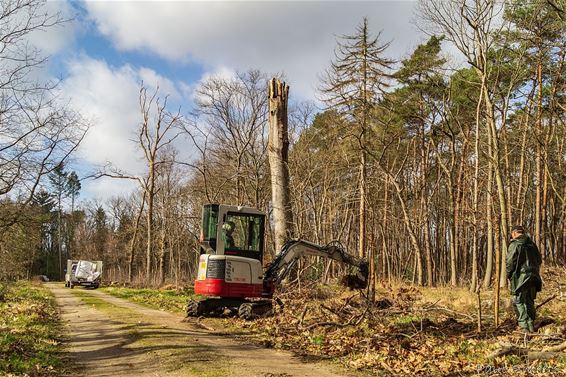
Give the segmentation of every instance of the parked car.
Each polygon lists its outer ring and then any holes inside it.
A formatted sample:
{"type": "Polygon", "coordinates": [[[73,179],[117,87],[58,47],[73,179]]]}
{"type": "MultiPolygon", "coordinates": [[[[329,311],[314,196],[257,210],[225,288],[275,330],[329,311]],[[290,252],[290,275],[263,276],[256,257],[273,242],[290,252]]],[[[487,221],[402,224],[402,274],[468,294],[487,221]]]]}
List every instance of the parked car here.
{"type": "Polygon", "coordinates": [[[65,276],[65,287],[72,288],[77,285],[88,287],[97,288],[100,286],[101,275],[103,265],[101,261],[71,260],[67,260],[67,268],[65,276]]]}

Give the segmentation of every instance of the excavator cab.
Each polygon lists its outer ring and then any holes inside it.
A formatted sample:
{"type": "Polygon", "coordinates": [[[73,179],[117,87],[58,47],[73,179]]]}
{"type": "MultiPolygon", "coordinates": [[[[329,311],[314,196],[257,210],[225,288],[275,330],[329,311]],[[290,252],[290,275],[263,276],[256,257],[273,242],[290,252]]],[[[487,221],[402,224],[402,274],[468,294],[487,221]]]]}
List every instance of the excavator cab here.
{"type": "Polygon", "coordinates": [[[200,250],[200,254],[223,255],[229,255],[255,259],[261,262],[263,260],[264,248],[265,224],[265,214],[253,208],[238,206],[233,206],[213,204],[208,204],[203,207],[202,224],[200,242],[201,245],[200,250]]]}
{"type": "Polygon", "coordinates": [[[200,252],[198,273],[195,283],[195,293],[208,296],[237,299],[248,297],[261,297],[263,290],[263,263],[265,226],[265,214],[259,210],[249,207],[214,204],[208,204],[203,207],[202,222],[202,229],[200,237],[200,252]]]}

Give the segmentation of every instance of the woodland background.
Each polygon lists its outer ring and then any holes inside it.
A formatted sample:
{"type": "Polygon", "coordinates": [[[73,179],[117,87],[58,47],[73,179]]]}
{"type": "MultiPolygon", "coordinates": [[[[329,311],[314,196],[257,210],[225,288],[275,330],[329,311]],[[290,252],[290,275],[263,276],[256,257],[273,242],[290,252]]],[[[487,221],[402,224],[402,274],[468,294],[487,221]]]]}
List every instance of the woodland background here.
{"type": "MultiPolygon", "coordinates": [[[[510,225],[525,224],[541,251],[546,265],[566,263],[565,22],[564,1],[421,0],[416,18],[431,38],[398,62],[387,59],[387,43],[364,18],[350,35],[337,37],[334,60],[320,70],[320,103],[291,102],[289,112],[291,144],[289,160],[295,236],[323,244],[339,239],[350,251],[371,259],[374,283],[401,280],[420,285],[489,286],[504,278],[499,267],[504,260],[510,225]],[[451,69],[442,46],[451,46],[466,61],[459,69],[451,69]]],[[[57,83],[35,81],[34,73],[48,58],[25,43],[28,33],[65,22],[59,15],[36,12],[41,1],[1,0],[0,19],[0,279],[18,279],[40,274],[61,280],[66,258],[101,259],[105,265],[104,279],[148,286],[170,283],[190,286],[197,267],[201,205],[212,202],[252,206],[270,213],[271,188],[267,158],[267,80],[274,75],[254,68],[230,78],[212,76],[200,85],[189,113],[168,106],[167,94],[140,86],[140,114],[137,144],[145,157],[146,173],[138,177],[109,165],[85,178],[72,171],[72,157],[91,123],[57,99],[57,83]],[[80,201],[82,179],[131,179],[139,183],[139,190],[104,202],[80,201]],[[180,150],[193,150],[191,160],[179,158],[180,150]]],[[[302,261],[300,278],[328,282],[341,275],[341,266],[325,260],[302,261]]],[[[267,226],[267,260],[275,254],[271,226],[267,226]]]]}

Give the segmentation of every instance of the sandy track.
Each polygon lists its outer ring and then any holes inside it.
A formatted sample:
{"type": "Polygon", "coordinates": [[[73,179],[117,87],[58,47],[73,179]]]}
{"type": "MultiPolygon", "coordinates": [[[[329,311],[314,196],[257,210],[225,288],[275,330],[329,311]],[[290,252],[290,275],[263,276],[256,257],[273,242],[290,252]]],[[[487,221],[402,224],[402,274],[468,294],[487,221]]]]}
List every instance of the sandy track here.
{"type": "Polygon", "coordinates": [[[61,311],[68,339],[68,354],[70,359],[78,364],[75,375],[104,376],[227,376],[289,377],[294,376],[330,377],[346,375],[324,364],[303,362],[288,352],[261,348],[236,341],[204,330],[192,323],[182,322],[183,316],[147,308],[109,295],[102,292],[77,288],[72,291],[59,284],[47,284],[55,296],[61,311]]]}

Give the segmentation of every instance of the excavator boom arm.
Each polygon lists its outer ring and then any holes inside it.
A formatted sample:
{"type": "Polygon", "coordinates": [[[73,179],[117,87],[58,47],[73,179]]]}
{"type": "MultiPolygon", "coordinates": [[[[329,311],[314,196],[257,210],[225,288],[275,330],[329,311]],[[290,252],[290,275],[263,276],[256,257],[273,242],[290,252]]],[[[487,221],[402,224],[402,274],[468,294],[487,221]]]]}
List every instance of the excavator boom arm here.
{"type": "Polygon", "coordinates": [[[272,262],[268,267],[264,276],[264,285],[271,288],[282,281],[288,274],[299,259],[304,256],[318,256],[327,258],[351,265],[358,268],[358,273],[355,275],[358,281],[357,286],[363,285],[365,287],[367,284],[369,272],[369,265],[367,260],[352,255],[347,253],[343,245],[336,241],[330,243],[324,246],[318,245],[311,242],[299,239],[294,239],[286,242],[278,256],[272,262]]]}

